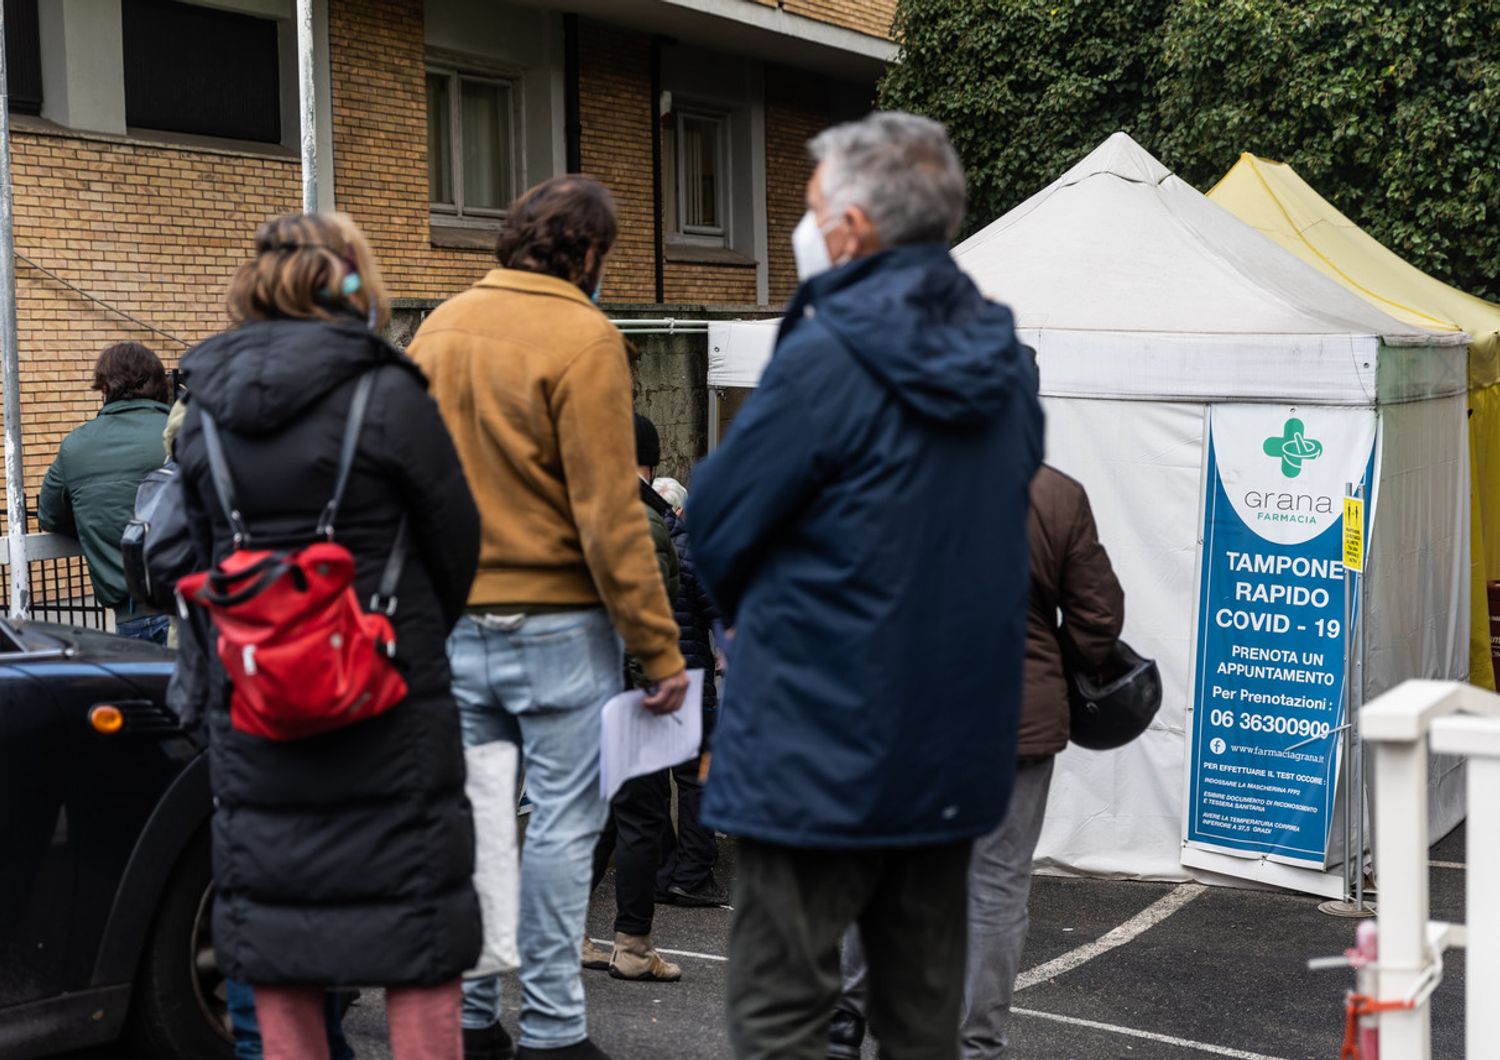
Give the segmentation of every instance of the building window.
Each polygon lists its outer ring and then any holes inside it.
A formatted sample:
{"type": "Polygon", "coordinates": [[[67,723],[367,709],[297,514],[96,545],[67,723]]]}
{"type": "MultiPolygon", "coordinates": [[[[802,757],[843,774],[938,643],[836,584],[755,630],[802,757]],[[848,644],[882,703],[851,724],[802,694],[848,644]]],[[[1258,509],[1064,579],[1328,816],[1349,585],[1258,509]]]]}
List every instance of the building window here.
{"type": "Polygon", "coordinates": [[[9,108],[12,112],[39,116],[43,99],[38,16],[38,0],[4,0],[5,52],[9,108]]]}
{"type": "Polygon", "coordinates": [[[429,67],[427,74],[429,196],[433,215],[491,223],[503,217],[518,184],[515,141],[517,86],[511,80],[429,67]]]}
{"type": "Polygon", "coordinates": [[[129,127],[268,143],[281,143],[281,77],[277,22],[272,19],[167,0],[123,0],[122,17],[126,123],[129,127]]]}
{"type": "Polygon", "coordinates": [[[724,114],[683,108],[670,115],[662,128],[664,171],[673,183],[673,193],[666,197],[667,230],[672,237],[685,242],[724,246],[729,236],[727,215],[729,162],[728,141],[728,118],[724,114]]]}

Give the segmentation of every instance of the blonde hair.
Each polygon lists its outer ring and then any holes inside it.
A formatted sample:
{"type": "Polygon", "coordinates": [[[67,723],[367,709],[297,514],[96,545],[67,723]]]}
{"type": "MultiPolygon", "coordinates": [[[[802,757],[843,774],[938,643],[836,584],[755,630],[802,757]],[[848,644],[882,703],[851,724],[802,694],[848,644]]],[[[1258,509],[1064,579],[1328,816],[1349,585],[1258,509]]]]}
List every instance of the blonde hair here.
{"type": "Polygon", "coordinates": [[[233,322],[292,318],[338,321],[352,313],[367,317],[373,304],[376,326],[384,326],[389,320],[390,306],[383,280],[366,238],[352,219],[343,213],[285,214],[264,222],[255,234],[255,258],[240,266],[230,284],[226,303],[233,322]],[[345,282],[351,274],[358,275],[358,289],[345,295],[345,282]]]}

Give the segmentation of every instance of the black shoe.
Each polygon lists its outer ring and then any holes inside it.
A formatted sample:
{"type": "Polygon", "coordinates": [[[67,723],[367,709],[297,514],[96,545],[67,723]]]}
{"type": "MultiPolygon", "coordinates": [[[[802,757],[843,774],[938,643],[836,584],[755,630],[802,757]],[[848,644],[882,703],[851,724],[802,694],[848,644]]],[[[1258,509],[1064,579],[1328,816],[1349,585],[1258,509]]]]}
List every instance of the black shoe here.
{"type": "Polygon", "coordinates": [[[502,1025],[498,1022],[488,1027],[476,1029],[463,1028],[464,1060],[513,1060],[515,1053],[512,1040],[502,1025]]]}
{"type": "Polygon", "coordinates": [[[730,896],[726,889],[717,884],[710,875],[702,884],[691,890],[673,884],[666,890],[672,904],[691,907],[715,907],[728,904],[730,896]]]}
{"type": "Polygon", "coordinates": [[[859,1060],[862,1045],[865,1035],[866,1022],[864,1018],[853,1013],[841,1009],[835,1011],[829,1028],[827,1057],[831,1060],[859,1060]]]}
{"type": "Polygon", "coordinates": [[[608,1056],[587,1038],[580,1043],[557,1049],[541,1049],[523,1046],[516,1052],[516,1060],[611,1060],[608,1056]]]}

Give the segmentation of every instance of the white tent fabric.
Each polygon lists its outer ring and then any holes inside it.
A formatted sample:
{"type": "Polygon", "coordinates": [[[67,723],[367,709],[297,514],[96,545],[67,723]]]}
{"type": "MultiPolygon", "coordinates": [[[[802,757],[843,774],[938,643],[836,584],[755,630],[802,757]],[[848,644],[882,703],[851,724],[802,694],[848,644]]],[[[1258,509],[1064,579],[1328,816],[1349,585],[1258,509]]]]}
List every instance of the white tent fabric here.
{"type": "MultiPolygon", "coordinates": [[[[1038,856],[1058,870],[1181,879],[1183,785],[1199,545],[1205,410],[1214,401],[1355,405],[1382,410],[1381,450],[1373,541],[1379,570],[1400,569],[1407,549],[1421,552],[1420,569],[1369,584],[1367,690],[1371,694],[1414,676],[1463,678],[1466,674],[1465,542],[1457,518],[1466,517],[1462,399],[1466,387],[1464,339],[1424,332],[1379,311],[1249,228],[1173,175],[1125,134],[1116,134],[1057,181],[959,246],[954,256],[987,295],[1013,306],[1022,335],[1038,349],[1048,416],[1049,460],[1090,489],[1102,536],[1127,592],[1127,640],[1158,659],[1166,691],[1161,714],[1145,738],[1108,756],[1070,748],[1060,759],[1038,856]]],[[[1461,811],[1445,772],[1434,805],[1437,826],[1450,826],[1461,811]]]]}
{"type": "Polygon", "coordinates": [[[709,387],[736,388],[754,388],[771,357],[780,320],[762,320],[757,321],[711,322],[709,328],[707,383],[709,387]]]}
{"type": "Polygon", "coordinates": [[[954,256],[987,295],[1014,307],[1019,328],[1096,332],[1163,332],[1237,336],[1369,336],[1386,338],[1388,344],[1431,345],[1435,336],[1393,319],[1280,248],[1172,174],[1126,134],[1118,132],[1059,179],[961,244],[954,256]]]}
{"type": "MultiPolygon", "coordinates": [[[[1164,683],[1164,706],[1148,734],[1127,748],[1103,755],[1072,748],[1060,757],[1038,857],[1058,871],[1158,879],[1212,878],[1180,864],[1207,408],[1218,401],[1364,407],[1381,418],[1372,553],[1388,580],[1370,579],[1365,687],[1370,696],[1410,677],[1463,678],[1467,672],[1467,458],[1463,417],[1467,336],[1424,332],[1388,316],[1281,249],[1179,180],[1128,136],[1117,133],[1057,181],[956,248],[954,257],[987,295],[1013,307],[1022,339],[1037,348],[1048,424],[1048,460],[1088,487],[1104,541],[1127,592],[1126,640],[1158,661],[1164,683]]],[[[771,354],[775,328],[764,323],[710,325],[710,386],[752,386],[771,354]]],[[[1434,771],[1433,826],[1444,831],[1462,817],[1460,774],[1442,766],[1434,771]]]]}

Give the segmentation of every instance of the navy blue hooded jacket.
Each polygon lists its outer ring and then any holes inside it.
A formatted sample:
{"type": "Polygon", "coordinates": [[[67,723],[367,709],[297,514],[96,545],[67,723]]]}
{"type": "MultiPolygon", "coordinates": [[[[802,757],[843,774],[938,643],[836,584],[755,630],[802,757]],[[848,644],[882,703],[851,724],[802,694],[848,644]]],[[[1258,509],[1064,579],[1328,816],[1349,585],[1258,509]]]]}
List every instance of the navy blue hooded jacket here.
{"type": "Polygon", "coordinates": [[[702,819],[727,833],[780,845],[816,848],[894,847],[956,841],[990,832],[1003,817],[1013,779],[1029,580],[1027,548],[1028,485],[1042,458],[1042,425],[1035,365],[1016,339],[1009,310],[984,299],[940,244],[899,247],[830,271],[803,285],[789,308],[772,361],[720,447],[698,468],[688,503],[697,573],[735,630],[702,819]]]}

